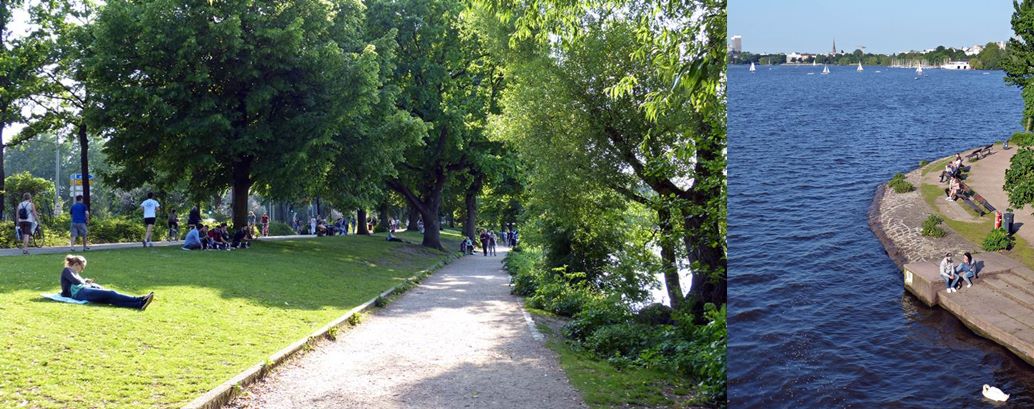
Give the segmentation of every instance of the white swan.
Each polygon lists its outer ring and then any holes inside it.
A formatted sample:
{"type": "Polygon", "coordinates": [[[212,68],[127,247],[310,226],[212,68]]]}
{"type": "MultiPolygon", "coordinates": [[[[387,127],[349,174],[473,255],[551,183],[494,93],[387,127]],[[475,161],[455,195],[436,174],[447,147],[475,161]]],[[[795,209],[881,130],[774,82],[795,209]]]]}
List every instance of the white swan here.
{"type": "Polygon", "coordinates": [[[984,384],[982,393],[985,398],[995,401],[1003,402],[1007,400],[1010,395],[1003,393],[1000,389],[984,384]]]}

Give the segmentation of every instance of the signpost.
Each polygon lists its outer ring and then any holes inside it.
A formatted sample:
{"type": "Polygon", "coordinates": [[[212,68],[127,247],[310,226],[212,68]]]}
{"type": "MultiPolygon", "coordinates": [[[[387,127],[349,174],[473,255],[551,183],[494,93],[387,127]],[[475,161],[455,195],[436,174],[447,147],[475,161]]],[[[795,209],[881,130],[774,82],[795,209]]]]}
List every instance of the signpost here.
{"type": "MultiPolygon", "coordinates": [[[[74,173],[69,176],[69,191],[70,197],[74,198],[76,196],[82,194],[83,190],[83,179],[81,173],[74,173]]],[[[88,178],[91,182],[90,183],[92,184],[93,175],[89,175],[88,178]]]]}

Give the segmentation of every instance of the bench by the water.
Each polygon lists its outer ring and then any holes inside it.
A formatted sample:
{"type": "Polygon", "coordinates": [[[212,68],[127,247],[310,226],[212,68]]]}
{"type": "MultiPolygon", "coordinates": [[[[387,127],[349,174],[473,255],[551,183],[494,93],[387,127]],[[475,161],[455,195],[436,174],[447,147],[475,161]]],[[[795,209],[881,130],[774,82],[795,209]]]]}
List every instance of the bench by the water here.
{"type": "Polygon", "coordinates": [[[978,159],[981,159],[992,153],[993,143],[986,146],[975,150],[966,156],[966,158],[972,161],[974,157],[978,159]]]}
{"type": "Polygon", "coordinates": [[[957,293],[948,294],[943,279],[939,276],[937,263],[924,262],[905,264],[903,271],[905,288],[929,307],[938,306],[954,315],[974,332],[1007,348],[1021,358],[1034,366],[1034,271],[1007,257],[996,254],[983,253],[976,257],[979,274],[972,287],[960,289],[957,293]]]}
{"type": "Polygon", "coordinates": [[[960,181],[960,193],[959,197],[965,204],[976,212],[980,216],[982,216],[988,212],[993,213],[997,210],[988,201],[963,182],[960,181]],[[987,212],[984,211],[986,208],[987,212]]]}

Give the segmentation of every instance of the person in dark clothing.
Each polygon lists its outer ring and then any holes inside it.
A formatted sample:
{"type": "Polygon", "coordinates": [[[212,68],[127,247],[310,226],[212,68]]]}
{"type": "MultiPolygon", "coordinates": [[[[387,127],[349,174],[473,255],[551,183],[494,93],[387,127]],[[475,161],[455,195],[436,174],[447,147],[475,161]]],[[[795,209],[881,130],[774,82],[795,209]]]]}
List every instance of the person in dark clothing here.
{"type": "Polygon", "coordinates": [[[194,205],[189,212],[188,217],[188,230],[190,226],[199,226],[201,222],[201,215],[198,207],[194,205]]]}
{"type": "Polygon", "coordinates": [[[64,267],[60,279],[62,296],[78,300],[136,309],[145,310],[154,299],[154,293],[151,292],[144,296],[136,297],[122,294],[98,285],[93,279],[85,279],[80,276],[87,263],[85,257],[74,255],[66,255],[64,267]]]}
{"type": "Polygon", "coordinates": [[[232,243],[233,248],[243,249],[249,247],[250,243],[247,230],[251,227],[242,227],[235,232],[232,243]]]}
{"type": "Polygon", "coordinates": [[[480,234],[479,238],[483,252],[483,256],[488,256],[488,252],[489,242],[488,235],[487,231],[482,230],[481,234],[480,234]]]}

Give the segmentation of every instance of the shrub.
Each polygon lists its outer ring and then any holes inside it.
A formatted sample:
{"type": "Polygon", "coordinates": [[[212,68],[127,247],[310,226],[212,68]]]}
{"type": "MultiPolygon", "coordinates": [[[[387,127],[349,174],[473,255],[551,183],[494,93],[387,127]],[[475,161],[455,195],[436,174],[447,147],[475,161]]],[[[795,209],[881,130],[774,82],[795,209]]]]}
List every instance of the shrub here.
{"type": "Polygon", "coordinates": [[[536,292],[539,283],[543,278],[542,269],[538,262],[539,255],[535,252],[526,252],[518,253],[510,252],[504,261],[505,268],[511,276],[511,293],[518,296],[527,297],[532,295],[536,292]]]}
{"type": "Polygon", "coordinates": [[[909,192],[914,190],[914,186],[906,180],[903,173],[898,173],[892,177],[888,183],[888,185],[891,189],[897,193],[904,193],[909,192]]]}
{"type": "Polygon", "coordinates": [[[594,297],[586,300],[581,311],[574,315],[574,319],[565,326],[565,332],[567,337],[578,340],[583,340],[600,328],[604,326],[627,322],[631,318],[631,314],[618,297],[594,297]]]}
{"type": "Polygon", "coordinates": [[[296,234],[290,226],[285,223],[279,222],[270,222],[269,229],[269,236],[281,236],[292,235],[296,234]]]}
{"type": "Polygon", "coordinates": [[[669,325],[674,323],[672,316],[673,311],[671,307],[660,303],[654,303],[641,308],[636,315],[636,321],[648,325],[669,325]]]}
{"type": "MultiPolygon", "coordinates": [[[[103,219],[93,219],[89,225],[89,239],[91,243],[109,243],[141,241],[145,232],[145,228],[142,220],[131,220],[127,218],[118,217],[103,219]]],[[[152,235],[154,240],[163,237],[156,232],[152,235]]]]}
{"type": "Polygon", "coordinates": [[[995,251],[1006,250],[1012,247],[1014,240],[1014,238],[1007,233],[1004,229],[998,228],[990,231],[983,241],[982,246],[985,251],[995,251]]]}
{"type": "Polygon", "coordinates": [[[924,236],[937,238],[942,237],[946,234],[944,230],[938,226],[944,221],[940,217],[931,214],[923,223],[921,233],[924,236]]]}
{"type": "Polygon", "coordinates": [[[930,162],[926,160],[923,160],[919,161],[919,167],[921,168],[927,166],[929,163],[930,162]]]}
{"type": "Polygon", "coordinates": [[[605,359],[613,356],[638,357],[640,353],[658,342],[661,333],[658,328],[633,322],[624,322],[600,327],[585,339],[582,344],[598,356],[605,359]]]}
{"type": "Polygon", "coordinates": [[[1016,132],[1011,136],[1009,140],[1013,145],[1018,146],[1030,146],[1034,145],[1034,133],[1019,131],[1021,132],[1016,132]]]}
{"type": "Polygon", "coordinates": [[[12,248],[18,246],[17,238],[15,236],[15,225],[13,221],[4,220],[0,220],[0,247],[5,248],[12,248]]]}
{"type": "Polygon", "coordinates": [[[1021,207],[1027,204],[1034,203],[1034,150],[1030,149],[1019,149],[1010,160],[1010,165],[1005,174],[1005,183],[1003,187],[1006,190],[1010,207],[1021,207]]]}

